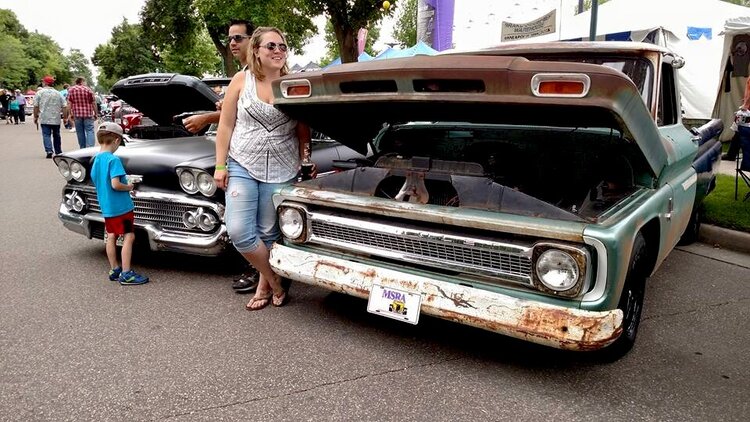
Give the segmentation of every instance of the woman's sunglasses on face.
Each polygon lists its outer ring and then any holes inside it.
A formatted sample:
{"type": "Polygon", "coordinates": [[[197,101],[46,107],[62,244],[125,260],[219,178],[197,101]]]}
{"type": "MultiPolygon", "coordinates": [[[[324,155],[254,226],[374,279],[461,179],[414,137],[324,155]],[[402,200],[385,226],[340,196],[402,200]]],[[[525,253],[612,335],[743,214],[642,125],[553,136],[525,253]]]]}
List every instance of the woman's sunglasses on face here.
{"type": "Polygon", "coordinates": [[[287,44],[282,43],[278,44],[274,42],[269,42],[266,44],[261,46],[269,50],[273,51],[277,49],[282,52],[287,52],[288,48],[287,44]]]}
{"type": "Polygon", "coordinates": [[[226,42],[227,40],[227,44],[231,42],[231,41],[235,41],[237,43],[243,42],[241,41],[243,40],[251,37],[247,35],[237,34],[236,35],[228,36],[226,42]]]}

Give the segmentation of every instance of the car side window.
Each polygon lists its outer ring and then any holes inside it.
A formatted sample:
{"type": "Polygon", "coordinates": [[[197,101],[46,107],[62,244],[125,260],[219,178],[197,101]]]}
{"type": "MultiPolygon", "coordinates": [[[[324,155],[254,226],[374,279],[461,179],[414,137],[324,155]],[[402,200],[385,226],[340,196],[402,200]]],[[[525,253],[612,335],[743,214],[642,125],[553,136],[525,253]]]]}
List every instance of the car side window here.
{"type": "Polygon", "coordinates": [[[670,63],[662,63],[661,74],[661,81],[659,93],[659,98],[657,112],[657,126],[663,126],[672,125],[678,123],[678,110],[677,95],[676,91],[674,70],[670,63]]]}

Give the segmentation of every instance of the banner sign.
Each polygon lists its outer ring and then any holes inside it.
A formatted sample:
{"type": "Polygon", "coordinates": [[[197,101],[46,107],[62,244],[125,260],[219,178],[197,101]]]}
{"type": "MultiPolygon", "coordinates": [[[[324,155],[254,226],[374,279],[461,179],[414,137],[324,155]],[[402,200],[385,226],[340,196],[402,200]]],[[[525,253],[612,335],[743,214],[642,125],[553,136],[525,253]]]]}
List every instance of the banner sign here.
{"type": "Polygon", "coordinates": [[[529,22],[523,23],[516,23],[502,22],[501,42],[519,40],[544,35],[556,32],[556,9],[552,11],[539,18],[529,22]]]}

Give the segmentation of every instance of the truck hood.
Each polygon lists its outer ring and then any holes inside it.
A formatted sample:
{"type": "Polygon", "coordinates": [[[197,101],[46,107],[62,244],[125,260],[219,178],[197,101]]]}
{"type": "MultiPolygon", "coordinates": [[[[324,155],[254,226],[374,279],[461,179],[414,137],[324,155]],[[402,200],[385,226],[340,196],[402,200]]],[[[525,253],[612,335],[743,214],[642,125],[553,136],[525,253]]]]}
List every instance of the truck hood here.
{"type": "Polygon", "coordinates": [[[146,115],[161,126],[170,126],[174,116],[185,112],[206,111],[213,111],[217,108],[215,104],[220,98],[210,87],[197,78],[185,75],[153,73],[133,76],[120,80],[112,87],[111,92],[146,115]]]}
{"type": "Polygon", "coordinates": [[[293,118],[306,123],[311,127],[362,153],[367,150],[367,146],[385,126],[408,122],[459,122],[564,127],[578,128],[583,127],[611,128],[619,131],[639,148],[653,176],[658,177],[668,162],[668,152],[653,120],[633,83],[622,73],[602,66],[578,63],[531,61],[520,57],[476,56],[451,55],[447,56],[423,56],[346,64],[327,70],[288,75],[273,82],[275,106],[293,118]],[[590,81],[584,96],[534,93],[533,85],[539,74],[550,79],[559,74],[561,79],[577,78],[590,81]],[[287,88],[296,85],[310,85],[310,95],[305,95],[287,88]]]}

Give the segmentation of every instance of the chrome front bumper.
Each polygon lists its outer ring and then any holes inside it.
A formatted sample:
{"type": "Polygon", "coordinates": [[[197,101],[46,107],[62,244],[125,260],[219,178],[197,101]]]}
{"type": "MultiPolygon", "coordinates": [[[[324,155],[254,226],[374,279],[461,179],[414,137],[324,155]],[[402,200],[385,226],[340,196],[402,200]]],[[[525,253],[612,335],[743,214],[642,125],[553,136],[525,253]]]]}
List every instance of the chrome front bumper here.
{"type": "MultiPolygon", "coordinates": [[[[180,233],[172,231],[166,231],[152,224],[146,224],[136,221],[135,227],[143,231],[147,234],[150,249],[154,251],[168,251],[207,256],[218,256],[227,248],[229,241],[225,226],[223,223],[217,232],[209,234],[193,233],[180,233]]],[[[92,239],[92,230],[91,223],[95,222],[104,224],[104,217],[99,213],[90,212],[84,215],[71,212],[61,203],[58,216],[65,228],[92,239]]]]}
{"type": "Polygon", "coordinates": [[[421,312],[426,314],[529,341],[562,349],[579,350],[595,350],[605,347],[618,338],[622,331],[623,312],[617,309],[609,311],[595,312],[546,304],[541,302],[519,299],[510,296],[383,268],[321,255],[282,245],[276,243],[271,250],[270,262],[273,269],[284,277],[358,297],[367,298],[373,283],[422,295],[421,312]]]}

